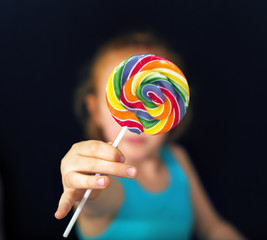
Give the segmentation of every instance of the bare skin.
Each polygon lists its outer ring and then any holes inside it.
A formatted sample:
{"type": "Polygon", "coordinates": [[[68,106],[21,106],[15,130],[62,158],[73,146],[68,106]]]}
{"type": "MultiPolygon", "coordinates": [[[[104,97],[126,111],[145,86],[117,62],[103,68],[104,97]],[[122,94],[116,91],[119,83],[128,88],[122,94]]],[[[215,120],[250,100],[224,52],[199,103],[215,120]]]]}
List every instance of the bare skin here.
{"type": "MultiPolygon", "coordinates": [[[[110,223],[123,202],[124,196],[123,189],[119,181],[112,176],[131,178],[136,178],[143,187],[149,191],[154,192],[159,192],[165,189],[169,181],[169,176],[167,171],[159,156],[159,149],[167,138],[167,134],[163,134],[154,136],[148,136],[144,134],[137,135],[128,131],[119,145],[119,149],[115,148],[110,144],[99,141],[92,140],[76,143],[72,147],[62,160],[61,165],[62,180],[64,191],[61,197],[55,216],[58,220],[64,218],[75,204],[75,202],[80,201],[86,189],[90,188],[93,189],[92,193],[78,219],[80,227],[84,234],[88,236],[95,236],[102,232],[110,223]],[[102,176],[94,176],[93,173],[100,173],[102,176]]],[[[196,230],[201,239],[226,240],[240,240],[245,239],[236,229],[220,217],[209,200],[193,167],[187,154],[182,147],[172,145],[171,148],[185,172],[190,182],[191,192],[196,221],[196,230]]],[[[112,142],[116,137],[121,127],[112,119],[105,103],[104,92],[106,81],[110,73],[116,65],[129,56],[146,52],[156,52],[149,49],[141,49],[135,50],[121,49],[107,52],[95,66],[96,76],[98,80],[97,91],[95,95],[88,95],[85,100],[88,110],[98,126],[102,129],[105,138],[107,142],[112,142]],[[105,65],[105,70],[101,67],[105,65]]]]}

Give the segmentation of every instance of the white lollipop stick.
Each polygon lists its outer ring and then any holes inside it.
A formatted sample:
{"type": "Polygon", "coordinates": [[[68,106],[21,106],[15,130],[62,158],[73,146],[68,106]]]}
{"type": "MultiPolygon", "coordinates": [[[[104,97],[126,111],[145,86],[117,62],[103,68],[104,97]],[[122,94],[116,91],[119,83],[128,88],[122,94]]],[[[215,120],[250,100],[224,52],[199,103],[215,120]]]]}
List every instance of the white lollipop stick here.
{"type": "MultiPolygon", "coordinates": [[[[78,217],[83,207],[91,193],[92,189],[87,189],[83,197],[83,198],[80,203],[73,215],[66,229],[63,234],[63,237],[66,238],[67,238],[70,232],[78,217]]],[[[117,137],[116,138],[112,145],[113,147],[117,147],[119,143],[123,137],[126,131],[127,131],[127,127],[125,125],[121,130],[117,137]]],[[[97,173],[96,176],[97,176],[101,175],[97,173]]]]}

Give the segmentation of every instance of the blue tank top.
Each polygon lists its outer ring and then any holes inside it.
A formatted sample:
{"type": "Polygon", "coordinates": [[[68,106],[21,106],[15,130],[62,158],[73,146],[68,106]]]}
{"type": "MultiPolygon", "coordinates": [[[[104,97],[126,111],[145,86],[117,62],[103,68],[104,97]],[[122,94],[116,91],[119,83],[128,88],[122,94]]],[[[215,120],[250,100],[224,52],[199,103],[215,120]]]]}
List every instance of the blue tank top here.
{"type": "Polygon", "coordinates": [[[160,155],[169,173],[169,185],[163,191],[157,192],[149,192],[142,187],[136,179],[118,178],[122,185],[124,190],[124,200],[115,217],[109,225],[100,235],[93,237],[86,237],[78,226],[76,228],[78,239],[83,240],[102,240],[106,239],[127,240],[141,240],[170,239],[185,240],[190,239],[193,231],[193,226],[194,220],[192,204],[190,194],[190,186],[186,175],[173,154],[168,147],[164,146],[161,150],[160,155]]]}

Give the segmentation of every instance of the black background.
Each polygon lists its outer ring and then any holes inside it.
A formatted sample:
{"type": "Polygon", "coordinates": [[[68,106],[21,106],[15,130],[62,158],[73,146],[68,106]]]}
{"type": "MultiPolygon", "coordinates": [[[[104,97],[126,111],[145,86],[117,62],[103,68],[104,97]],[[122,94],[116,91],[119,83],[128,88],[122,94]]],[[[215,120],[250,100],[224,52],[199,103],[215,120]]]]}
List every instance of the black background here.
{"type": "MultiPolygon", "coordinates": [[[[80,66],[104,40],[129,28],[146,28],[151,26],[167,38],[184,58],[186,65],[184,72],[189,82],[192,94],[193,119],[190,130],[179,140],[188,150],[209,196],[220,214],[236,226],[251,239],[267,239],[266,226],[266,141],[266,65],[267,8],[263,1],[198,0],[176,1],[72,1],[68,0],[24,1],[2,1],[0,8],[1,54],[0,113],[0,135],[1,173],[4,184],[4,222],[7,239],[60,239],[63,232],[71,216],[59,221],[53,217],[62,189],[59,168],[61,159],[73,143],[84,139],[81,130],[73,114],[72,107],[72,94],[77,81],[77,73],[80,66]]],[[[75,239],[73,232],[70,239],[75,239]]]]}

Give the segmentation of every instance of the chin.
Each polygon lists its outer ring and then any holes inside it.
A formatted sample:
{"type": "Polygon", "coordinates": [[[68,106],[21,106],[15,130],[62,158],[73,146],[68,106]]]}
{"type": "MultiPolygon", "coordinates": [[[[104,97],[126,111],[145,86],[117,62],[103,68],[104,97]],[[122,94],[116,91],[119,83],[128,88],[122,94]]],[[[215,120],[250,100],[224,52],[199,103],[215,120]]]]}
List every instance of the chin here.
{"type": "Polygon", "coordinates": [[[146,159],[146,155],[144,154],[128,154],[124,157],[126,157],[126,161],[127,159],[129,163],[134,163],[132,164],[136,163],[139,163],[145,160],[146,159]]]}
{"type": "Polygon", "coordinates": [[[119,148],[129,162],[135,162],[137,163],[146,159],[150,158],[154,158],[158,156],[158,151],[167,137],[164,134],[155,136],[139,135],[129,133],[125,135],[125,136],[122,140],[119,146],[119,148]]]}
{"type": "Polygon", "coordinates": [[[128,161],[137,163],[142,161],[149,157],[150,157],[151,153],[150,155],[149,147],[148,149],[145,145],[123,144],[122,145],[120,148],[121,152],[125,155],[126,161],[128,158],[128,161]]]}

